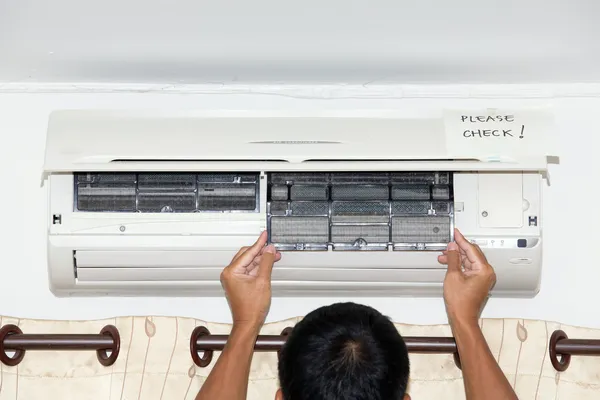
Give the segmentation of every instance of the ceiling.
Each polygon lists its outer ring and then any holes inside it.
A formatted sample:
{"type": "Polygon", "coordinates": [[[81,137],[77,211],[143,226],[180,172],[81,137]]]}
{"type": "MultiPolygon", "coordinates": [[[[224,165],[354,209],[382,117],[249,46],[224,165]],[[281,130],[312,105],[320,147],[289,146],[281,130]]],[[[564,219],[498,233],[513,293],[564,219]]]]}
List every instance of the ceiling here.
{"type": "Polygon", "coordinates": [[[490,83],[600,82],[600,1],[594,0],[372,0],[222,0],[218,1],[196,0],[0,0],[0,83],[28,82],[171,83],[197,84],[209,83],[490,83]]]}

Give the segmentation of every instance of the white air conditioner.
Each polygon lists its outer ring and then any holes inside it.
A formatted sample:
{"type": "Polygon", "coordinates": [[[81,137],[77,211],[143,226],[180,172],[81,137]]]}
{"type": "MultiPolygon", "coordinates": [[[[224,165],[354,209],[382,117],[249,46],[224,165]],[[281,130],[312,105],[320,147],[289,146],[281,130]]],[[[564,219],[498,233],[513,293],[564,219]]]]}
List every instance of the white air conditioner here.
{"type": "Polygon", "coordinates": [[[284,252],[272,275],[275,296],[440,296],[446,267],[437,263],[437,255],[452,240],[454,226],[482,248],[497,272],[496,296],[533,297],[539,290],[542,261],[541,187],[548,160],[544,151],[515,155],[500,154],[500,158],[479,155],[471,148],[459,156],[451,150],[443,118],[402,119],[389,112],[282,113],[278,112],[205,112],[57,111],[50,116],[44,169],[49,193],[48,240],[49,281],[52,292],[57,296],[112,295],[191,296],[222,295],[219,274],[240,247],[253,243],[261,231],[268,229],[271,241],[284,252]]]}

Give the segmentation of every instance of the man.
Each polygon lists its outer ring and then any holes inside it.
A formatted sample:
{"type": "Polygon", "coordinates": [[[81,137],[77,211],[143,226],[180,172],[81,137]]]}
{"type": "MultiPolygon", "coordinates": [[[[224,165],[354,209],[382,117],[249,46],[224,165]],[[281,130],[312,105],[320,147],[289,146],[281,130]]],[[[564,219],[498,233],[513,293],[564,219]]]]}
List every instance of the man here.
{"type": "MultiPolygon", "coordinates": [[[[282,351],[279,364],[280,389],[274,397],[278,400],[410,400],[406,391],[409,373],[408,355],[405,344],[391,321],[372,308],[351,303],[345,303],[323,307],[312,312],[295,326],[282,351]]],[[[479,247],[469,243],[457,229],[455,239],[439,257],[439,262],[448,266],[444,284],[444,298],[450,323],[460,356],[467,400],[512,400],[518,398],[493,357],[478,324],[479,314],[495,281],[495,274],[479,247]]],[[[255,340],[266,318],[271,303],[271,274],[273,266],[281,257],[272,245],[266,246],[267,237],[264,232],[252,247],[241,249],[222,273],[221,279],[232,311],[233,327],[225,348],[195,400],[245,400],[255,340]]]]}
{"type": "Polygon", "coordinates": [[[409,360],[406,345],[392,322],[373,308],[352,303],[338,303],[330,306],[322,307],[308,314],[294,329],[281,353],[279,361],[279,376],[281,388],[275,400],[311,399],[328,400],[338,399],[401,400],[405,397],[409,374],[409,360]]]}

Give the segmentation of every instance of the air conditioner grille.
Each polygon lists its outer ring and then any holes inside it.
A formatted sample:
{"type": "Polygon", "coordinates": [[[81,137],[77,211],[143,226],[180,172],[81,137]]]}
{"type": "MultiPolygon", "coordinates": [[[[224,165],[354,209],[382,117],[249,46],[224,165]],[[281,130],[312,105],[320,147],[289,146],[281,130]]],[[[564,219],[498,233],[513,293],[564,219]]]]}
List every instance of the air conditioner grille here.
{"type": "Polygon", "coordinates": [[[452,186],[452,174],[447,172],[403,172],[384,173],[371,172],[367,173],[272,173],[267,176],[268,191],[267,218],[270,241],[283,250],[322,250],[330,248],[334,250],[437,250],[444,248],[453,236],[452,231],[454,224],[452,186]]]}
{"type": "Polygon", "coordinates": [[[258,212],[259,184],[259,173],[231,173],[226,173],[75,173],[75,210],[83,212],[129,212],[152,213],[176,212],[180,213],[241,211],[258,212]]]}

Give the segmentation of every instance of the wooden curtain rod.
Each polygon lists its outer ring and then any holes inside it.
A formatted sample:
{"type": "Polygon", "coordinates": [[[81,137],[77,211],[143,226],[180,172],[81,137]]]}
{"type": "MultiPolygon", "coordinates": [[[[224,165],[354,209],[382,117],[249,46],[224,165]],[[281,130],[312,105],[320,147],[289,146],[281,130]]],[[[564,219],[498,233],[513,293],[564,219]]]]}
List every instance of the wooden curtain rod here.
{"type": "Polygon", "coordinates": [[[16,325],[5,325],[0,330],[0,362],[8,366],[16,366],[22,361],[27,350],[96,350],[98,361],[104,366],[112,366],[118,357],[120,349],[120,336],[117,328],[111,324],[103,327],[99,334],[23,334],[22,330],[16,325]],[[14,351],[14,355],[10,356],[6,353],[7,350],[14,351]]]}
{"type": "MultiPolygon", "coordinates": [[[[8,366],[16,366],[22,361],[27,351],[50,350],[95,350],[100,363],[105,366],[113,365],[118,358],[120,347],[120,336],[116,327],[112,325],[107,325],[97,334],[24,334],[17,325],[5,325],[0,330],[0,362],[8,366]],[[7,351],[15,351],[12,356],[7,355],[7,351]]],[[[548,348],[550,359],[554,368],[558,371],[565,371],[568,367],[572,356],[600,356],[600,339],[569,339],[564,331],[558,330],[551,335],[548,348]]],[[[190,348],[191,356],[195,364],[201,367],[205,367],[209,365],[212,359],[214,351],[222,351],[229,335],[212,335],[206,327],[198,326],[192,333],[190,340],[190,348]]],[[[405,336],[404,340],[410,353],[447,354],[453,354],[456,364],[460,369],[460,362],[454,337],[413,337],[405,336]]],[[[280,351],[292,329],[288,327],[279,335],[259,335],[255,344],[255,351],[260,352],[280,351]]]]}
{"type": "MultiPolygon", "coordinates": [[[[600,356],[600,340],[582,339],[569,339],[564,331],[558,330],[551,335],[548,348],[551,362],[556,370],[561,372],[566,370],[570,364],[571,356],[600,356]]],[[[200,367],[205,367],[209,365],[212,359],[214,351],[222,351],[229,335],[212,335],[206,327],[200,326],[193,331],[190,340],[190,351],[194,363],[200,367]],[[199,352],[204,352],[200,356],[199,352]]],[[[453,354],[455,363],[459,369],[461,366],[454,337],[415,337],[403,336],[409,353],[436,354],[453,354]]],[[[288,327],[279,335],[259,335],[253,349],[257,352],[268,352],[275,351],[279,352],[292,328],[288,327]]]]}

